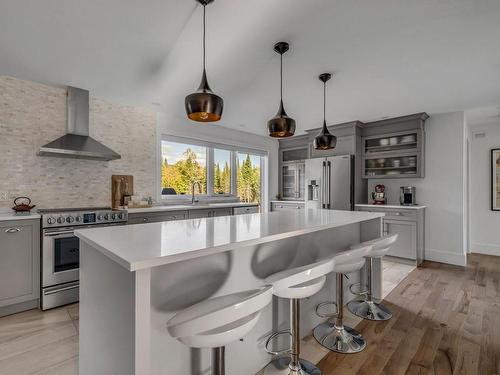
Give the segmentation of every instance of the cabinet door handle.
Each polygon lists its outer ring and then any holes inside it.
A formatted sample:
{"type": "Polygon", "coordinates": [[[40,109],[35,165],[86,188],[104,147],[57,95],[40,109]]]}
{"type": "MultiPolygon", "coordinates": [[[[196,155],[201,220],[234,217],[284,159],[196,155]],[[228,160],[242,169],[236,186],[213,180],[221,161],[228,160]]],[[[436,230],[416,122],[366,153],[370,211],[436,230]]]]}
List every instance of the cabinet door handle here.
{"type": "Polygon", "coordinates": [[[16,233],[21,231],[21,229],[19,228],[9,228],[5,230],[5,233],[16,233]]]}
{"type": "Polygon", "coordinates": [[[143,222],[148,222],[149,220],[149,218],[143,218],[143,222]]]}
{"type": "Polygon", "coordinates": [[[395,214],[396,216],[400,216],[403,215],[399,212],[396,212],[395,214]]]}

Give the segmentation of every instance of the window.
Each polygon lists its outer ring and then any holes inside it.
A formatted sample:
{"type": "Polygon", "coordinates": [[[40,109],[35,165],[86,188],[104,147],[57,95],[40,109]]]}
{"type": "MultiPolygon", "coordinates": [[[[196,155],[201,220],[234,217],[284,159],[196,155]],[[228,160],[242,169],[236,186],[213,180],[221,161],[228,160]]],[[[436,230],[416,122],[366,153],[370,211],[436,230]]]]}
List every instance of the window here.
{"type": "Polygon", "coordinates": [[[170,136],[161,140],[161,199],[185,200],[190,196],[193,183],[196,183],[195,193],[201,200],[213,198],[219,199],[238,197],[242,202],[261,203],[263,174],[261,170],[265,165],[265,153],[258,151],[244,150],[229,146],[184,138],[170,136]]]}
{"type": "Polygon", "coordinates": [[[261,157],[258,155],[254,155],[247,153],[238,152],[238,162],[237,167],[238,171],[237,176],[237,191],[239,199],[243,202],[260,203],[261,189],[261,157]]]}
{"type": "Polygon", "coordinates": [[[198,183],[195,189],[195,195],[207,194],[207,148],[202,146],[192,145],[167,141],[162,141],[161,148],[162,155],[161,178],[162,195],[176,195],[191,194],[192,183],[198,183]]]}
{"type": "Polygon", "coordinates": [[[214,166],[213,171],[213,182],[214,180],[213,190],[214,194],[218,194],[229,195],[231,192],[231,151],[222,149],[214,149],[214,154],[213,161],[214,166]]]}

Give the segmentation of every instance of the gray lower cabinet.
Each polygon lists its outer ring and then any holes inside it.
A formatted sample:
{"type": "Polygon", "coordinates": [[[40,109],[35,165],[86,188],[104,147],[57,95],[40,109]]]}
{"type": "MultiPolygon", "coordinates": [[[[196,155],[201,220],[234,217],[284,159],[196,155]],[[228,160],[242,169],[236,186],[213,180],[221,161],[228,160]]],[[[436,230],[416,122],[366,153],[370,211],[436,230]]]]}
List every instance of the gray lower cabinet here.
{"type": "Polygon", "coordinates": [[[26,219],[22,220],[17,220],[0,222],[0,274],[1,278],[0,287],[0,316],[2,316],[37,307],[38,305],[40,290],[40,221],[35,219],[33,220],[26,219]]]}
{"type": "Polygon", "coordinates": [[[403,258],[415,260],[417,259],[417,223],[413,221],[392,220],[387,219],[383,221],[385,235],[389,235],[398,234],[398,240],[391,247],[387,255],[403,258]]]}
{"type": "Polygon", "coordinates": [[[271,205],[271,211],[295,210],[303,210],[305,207],[305,203],[301,202],[272,202],[271,205]]]}
{"type": "Polygon", "coordinates": [[[250,214],[255,213],[259,213],[259,206],[249,206],[245,207],[234,207],[233,210],[233,215],[250,214]]]}
{"type": "Polygon", "coordinates": [[[189,218],[200,218],[213,217],[226,216],[230,216],[234,213],[232,207],[228,207],[228,208],[206,209],[202,209],[190,210],[189,213],[189,218]]]}
{"type": "Polygon", "coordinates": [[[383,219],[383,231],[384,235],[398,234],[398,238],[396,242],[390,249],[387,255],[400,258],[407,259],[413,261],[418,265],[424,260],[425,218],[425,208],[418,209],[398,208],[389,208],[381,206],[371,206],[369,207],[363,206],[355,209],[359,211],[380,212],[386,213],[383,219]]]}
{"type": "Polygon", "coordinates": [[[162,212],[140,213],[130,213],[128,217],[128,224],[136,224],[147,223],[168,221],[188,219],[188,211],[168,211],[170,212],[160,211],[162,212]]]}

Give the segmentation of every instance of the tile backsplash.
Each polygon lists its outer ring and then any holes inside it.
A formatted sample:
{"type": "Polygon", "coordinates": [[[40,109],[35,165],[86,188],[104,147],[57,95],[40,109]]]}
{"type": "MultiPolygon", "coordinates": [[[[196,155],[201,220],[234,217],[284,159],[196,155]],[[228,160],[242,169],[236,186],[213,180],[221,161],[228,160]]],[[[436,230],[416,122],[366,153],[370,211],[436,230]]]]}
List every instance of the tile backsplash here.
{"type": "MultiPolygon", "coordinates": [[[[15,196],[29,196],[37,207],[49,208],[111,205],[111,174],[130,174],[134,175],[135,194],[146,196],[154,195],[156,151],[155,142],[156,114],[146,109],[110,103],[90,96],[90,135],[121,155],[122,159],[109,162],[48,157],[37,156],[39,147],[65,134],[66,130],[66,90],[6,76],[0,76],[0,194],[8,193],[11,198],[15,196]]],[[[0,208],[12,207],[12,199],[0,201],[0,208]]]]}

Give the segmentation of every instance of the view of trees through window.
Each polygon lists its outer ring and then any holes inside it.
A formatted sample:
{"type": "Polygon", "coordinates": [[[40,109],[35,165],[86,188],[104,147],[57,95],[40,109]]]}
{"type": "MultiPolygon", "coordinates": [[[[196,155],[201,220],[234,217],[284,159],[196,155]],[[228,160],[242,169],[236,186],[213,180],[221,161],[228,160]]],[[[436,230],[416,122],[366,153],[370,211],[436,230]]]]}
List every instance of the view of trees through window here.
{"type": "Polygon", "coordinates": [[[214,149],[214,188],[213,190],[215,194],[231,194],[231,151],[227,150],[218,149],[214,149]]]}
{"type": "Polygon", "coordinates": [[[166,189],[172,189],[168,194],[191,194],[191,190],[193,182],[198,182],[202,187],[196,186],[195,194],[207,194],[207,177],[206,159],[207,149],[204,147],[179,143],[162,141],[162,163],[161,167],[162,177],[162,188],[164,193],[166,189]]]}
{"type": "Polygon", "coordinates": [[[260,197],[261,189],[260,185],[261,179],[260,156],[247,153],[213,148],[213,160],[207,167],[207,156],[209,148],[201,146],[166,141],[162,141],[161,183],[163,195],[190,195],[193,182],[200,182],[201,188],[196,187],[195,194],[207,195],[207,185],[211,184],[214,195],[228,195],[235,191],[240,200],[244,202],[260,203],[260,197]],[[213,177],[211,181],[207,181],[207,168],[213,168],[213,177]],[[236,185],[232,191],[231,184],[231,175],[236,172],[236,185]],[[231,170],[233,154],[236,162],[236,171],[231,170]]]}
{"type": "Polygon", "coordinates": [[[238,153],[237,168],[237,194],[242,202],[255,202],[260,203],[260,156],[246,153],[238,153]]]}

